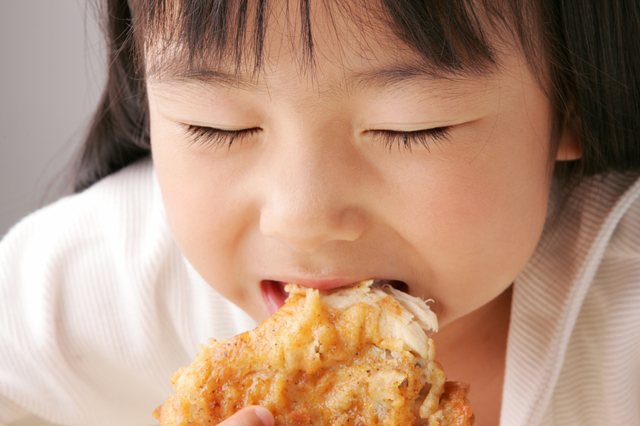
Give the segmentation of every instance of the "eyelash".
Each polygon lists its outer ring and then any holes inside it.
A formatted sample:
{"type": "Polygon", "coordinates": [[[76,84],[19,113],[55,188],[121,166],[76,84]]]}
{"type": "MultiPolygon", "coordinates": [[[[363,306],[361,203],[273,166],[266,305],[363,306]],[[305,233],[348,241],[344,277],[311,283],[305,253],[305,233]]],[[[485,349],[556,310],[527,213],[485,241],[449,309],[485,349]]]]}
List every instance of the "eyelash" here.
{"type": "MultiPolygon", "coordinates": [[[[414,146],[423,146],[430,152],[430,144],[448,140],[449,136],[450,126],[446,126],[416,131],[408,132],[385,130],[372,130],[368,131],[381,139],[384,146],[390,150],[394,147],[411,151],[414,146]]],[[[224,146],[230,148],[235,141],[258,133],[262,129],[256,128],[245,129],[232,131],[200,126],[190,125],[186,125],[187,131],[190,135],[192,142],[196,143],[203,142],[209,143],[217,147],[224,146]]]]}
{"type": "Polygon", "coordinates": [[[208,127],[190,125],[186,125],[187,132],[190,136],[193,143],[207,142],[207,144],[211,144],[217,147],[226,146],[230,148],[237,139],[242,139],[246,137],[251,136],[257,133],[262,129],[258,128],[254,128],[230,131],[231,130],[224,130],[208,127]]]}
{"type": "Polygon", "coordinates": [[[395,147],[406,150],[411,151],[414,146],[422,146],[430,152],[430,143],[436,143],[449,140],[451,126],[440,127],[410,132],[383,130],[377,130],[373,131],[377,136],[381,138],[384,146],[390,150],[395,147]]]}

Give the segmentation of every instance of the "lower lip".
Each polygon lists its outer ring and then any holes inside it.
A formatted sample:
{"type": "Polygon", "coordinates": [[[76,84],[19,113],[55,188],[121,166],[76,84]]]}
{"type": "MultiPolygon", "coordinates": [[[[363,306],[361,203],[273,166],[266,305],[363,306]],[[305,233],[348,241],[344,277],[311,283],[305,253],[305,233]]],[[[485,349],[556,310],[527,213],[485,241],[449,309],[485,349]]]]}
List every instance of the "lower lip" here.
{"type": "Polygon", "coordinates": [[[261,289],[263,298],[268,311],[270,315],[273,315],[279,308],[283,306],[286,299],[288,295],[284,290],[285,283],[277,281],[263,280],[261,283],[261,289]]]}

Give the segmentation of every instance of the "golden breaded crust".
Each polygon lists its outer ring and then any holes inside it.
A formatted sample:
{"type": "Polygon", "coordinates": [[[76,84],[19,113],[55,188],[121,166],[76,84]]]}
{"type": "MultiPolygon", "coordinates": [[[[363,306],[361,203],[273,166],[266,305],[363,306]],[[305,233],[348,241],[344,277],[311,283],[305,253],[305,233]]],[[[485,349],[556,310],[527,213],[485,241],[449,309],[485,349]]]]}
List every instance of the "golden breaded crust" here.
{"type": "Polygon", "coordinates": [[[435,359],[433,342],[429,339],[428,357],[424,358],[405,349],[401,340],[380,336],[380,322],[384,310],[403,309],[394,298],[386,297],[374,303],[357,303],[344,309],[335,309],[322,303],[318,290],[294,291],[279,311],[254,330],[220,342],[212,339],[201,347],[197,358],[189,367],[179,370],[172,378],[175,393],[154,413],[163,426],[197,425],[216,425],[247,405],[262,405],[274,414],[276,426],[298,426],[309,425],[336,426],[369,425],[394,426],[425,424],[432,417],[440,425],[468,425],[472,423],[444,423],[449,416],[465,416],[467,404],[460,391],[445,392],[445,375],[435,359]],[[444,410],[440,400],[444,394],[447,402],[444,410]]]}
{"type": "Polygon", "coordinates": [[[430,417],[429,426],[474,426],[476,421],[467,398],[470,386],[466,383],[460,382],[449,382],[445,382],[444,392],[440,399],[441,410],[430,417]]]}

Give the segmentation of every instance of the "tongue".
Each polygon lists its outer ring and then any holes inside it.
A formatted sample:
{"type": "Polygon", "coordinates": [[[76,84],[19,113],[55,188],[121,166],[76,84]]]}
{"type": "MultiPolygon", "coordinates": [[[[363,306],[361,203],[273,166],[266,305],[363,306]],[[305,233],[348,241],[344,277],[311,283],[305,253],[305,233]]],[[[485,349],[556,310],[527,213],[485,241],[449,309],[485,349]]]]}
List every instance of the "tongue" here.
{"type": "Polygon", "coordinates": [[[284,290],[285,283],[277,281],[265,280],[261,282],[261,289],[264,301],[269,312],[272,315],[281,307],[283,306],[286,299],[288,295],[284,290]]]}

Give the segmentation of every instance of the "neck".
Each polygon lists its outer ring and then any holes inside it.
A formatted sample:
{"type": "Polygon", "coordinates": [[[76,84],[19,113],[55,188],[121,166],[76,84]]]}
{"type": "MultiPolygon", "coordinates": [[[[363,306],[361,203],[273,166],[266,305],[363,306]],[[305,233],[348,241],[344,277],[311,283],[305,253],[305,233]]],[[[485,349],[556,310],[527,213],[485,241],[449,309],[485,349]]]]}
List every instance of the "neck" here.
{"type": "Polygon", "coordinates": [[[486,426],[499,424],[506,355],[507,338],[509,325],[512,291],[510,286],[505,292],[479,309],[449,324],[434,336],[438,359],[447,374],[449,380],[466,382],[471,384],[470,402],[476,417],[477,424],[481,424],[486,426]]]}

